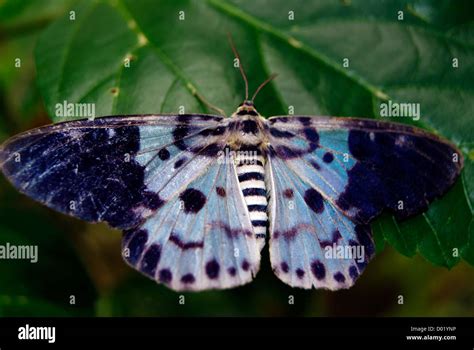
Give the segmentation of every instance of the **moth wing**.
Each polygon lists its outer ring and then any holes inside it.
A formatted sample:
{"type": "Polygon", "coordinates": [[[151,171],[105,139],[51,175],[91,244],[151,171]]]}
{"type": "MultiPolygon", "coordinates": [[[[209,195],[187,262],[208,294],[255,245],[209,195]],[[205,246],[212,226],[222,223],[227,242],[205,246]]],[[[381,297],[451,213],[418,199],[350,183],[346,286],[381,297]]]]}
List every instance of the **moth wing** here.
{"type": "Polygon", "coordinates": [[[428,203],[445,193],[453,184],[460,173],[463,165],[462,154],[455,146],[435,135],[411,126],[368,119],[320,117],[273,117],[268,120],[269,128],[270,157],[284,159],[286,164],[348,217],[360,223],[367,223],[385,209],[389,209],[397,218],[402,219],[420,212],[427,208],[428,203]]]}
{"type": "Polygon", "coordinates": [[[159,282],[175,290],[198,290],[231,288],[249,282],[258,271],[260,262],[260,249],[253,231],[248,211],[242,193],[239,188],[236,168],[232,161],[220,162],[215,159],[205,172],[190,182],[186,189],[180,191],[178,196],[168,201],[140,226],[125,232],[123,240],[123,255],[131,266],[159,282]]]}
{"type": "Polygon", "coordinates": [[[0,168],[11,183],[21,192],[53,209],[91,222],[106,221],[113,227],[126,228],[136,226],[173,196],[173,192],[204,172],[217,152],[224,147],[224,141],[216,141],[225,139],[226,127],[221,117],[202,115],[144,115],[139,116],[109,117],[61,123],[35,129],[13,137],[0,146],[0,168]],[[168,182],[174,183],[175,188],[168,186],[164,193],[157,194],[168,182]]]}
{"type": "Polygon", "coordinates": [[[305,181],[287,165],[286,161],[277,157],[268,158],[266,168],[267,180],[270,197],[269,203],[270,235],[270,256],[272,268],[277,277],[291,286],[309,289],[313,287],[335,290],[352,286],[374,254],[374,248],[369,225],[357,224],[352,221],[341,212],[329,201],[323,198],[321,194],[309,183],[305,181]]]}
{"type": "Polygon", "coordinates": [[[270,191],[270,254],[273,269],[279,278],[292,286],[336,289],[350,287],[361,273],[374,253],[373,243],[368,223],[384,209],[389,209],[397,218],[404,218],[419,212],[426,208],[429,202],[443,194],[454,182],[462,169],[463,159],[456,147],[434,135],[410,126],[364,119],[315,117],[273,117],[268,120],[267,129],[269,143],[267,169],[267,180],[270,191]]]}

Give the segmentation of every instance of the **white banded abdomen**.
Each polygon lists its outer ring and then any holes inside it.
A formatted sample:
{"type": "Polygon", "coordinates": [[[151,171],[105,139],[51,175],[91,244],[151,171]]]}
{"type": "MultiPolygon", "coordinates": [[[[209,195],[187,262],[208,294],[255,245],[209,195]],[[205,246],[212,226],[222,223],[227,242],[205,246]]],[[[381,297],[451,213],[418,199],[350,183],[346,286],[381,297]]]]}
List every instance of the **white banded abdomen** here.
{"type": "Polygon", "coordinates": [[[247,206],[254,231],[256,237],[259,242],[260,248],[262,248],[265,242],[268,222],[266,188],[264,180],[264,160],[263,155],[257,154],[251,156],[245,155],[241,155],[237,157],[237,172],[240,188],[242,192],[247,206]]]}

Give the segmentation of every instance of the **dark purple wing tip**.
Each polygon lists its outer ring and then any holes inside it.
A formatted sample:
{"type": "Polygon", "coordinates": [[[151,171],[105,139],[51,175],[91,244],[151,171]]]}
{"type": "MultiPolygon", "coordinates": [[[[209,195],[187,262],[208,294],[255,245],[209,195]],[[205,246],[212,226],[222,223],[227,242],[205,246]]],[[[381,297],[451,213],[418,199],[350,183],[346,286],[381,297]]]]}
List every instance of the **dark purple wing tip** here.
{"type": "Polygon", "coordinates": [[[113,137],[108,133],[108,128],[85,127],[80,129],[66,127],[54,125],[41,128],[15,136],[2,145],[0,153],[0,163],[3,172],[10,182],[21,192],[57,211],[91,222],[106,221],[113,227],[124,228],[132,227],[142,222],[142,216],[134,210],[141,207],[155,210],[164,203],[157,195],[148,191],[144,184],[144,168],[133,159],[133,155],[139,150],[139,128],[135,126],[115,127],[113,137]],[[131,156],[130,161],[126,158],[127,153],[131,156]]]}
{"type": "Polygon", "coordinates": [[[460,174],[463,166],[463,157],[461,152],[452,144],[434,135],[417,128],[399,124],[365,120],[350,120],[345,124],[349,129],[348,145],[350,153],[357,161],[356,165],[348,171],[348,183],[345,190],[339,197],[337,201],[338,206],[344,210],[357,209],[357,221],[367,223],[378,215],[384,208],[388,208],[398,220],[402,220],[417,214],[427,209],[429,203],[443,195],[453,185],[460,174]]]}

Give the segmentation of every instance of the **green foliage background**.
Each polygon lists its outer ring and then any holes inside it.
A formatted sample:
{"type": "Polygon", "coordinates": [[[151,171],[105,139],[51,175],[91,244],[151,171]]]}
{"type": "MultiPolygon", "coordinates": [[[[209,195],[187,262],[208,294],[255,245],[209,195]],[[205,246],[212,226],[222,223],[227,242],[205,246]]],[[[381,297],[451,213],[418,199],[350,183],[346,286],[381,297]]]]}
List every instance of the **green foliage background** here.
{"type": "MultiPolygon", "coordinates": [[[[53,212],[18,194],[2,177],[0,181],[0,244],[38,244],[40,262],[0,261],[0,315],[89,315],[110,316],[221,315],[304,315],[308,316],[343,315],[446,315],[453,316],[474,315],[474,227],[472,216],[474,197],[474,92],[474,5],[468,0],[381,0],[262,1],[227,0],[187,1],[116,0],[106,1],[6,0],[0,6],[0,141],[20,131],[55,121],[55,105],[63,101],[96,103],[96,115],[176,112],[181,105],[188,112],[208,112],[192,94],[196,91],[229,113],[243,100],[243,86],[226,39],[227,32],[232,33],[250,80],[251,91],[272,72],[280,76],[260,94],[255,104],[263,115],[288,114],[288,106],[293,106],[296,114],[379,117],[379,104],[389,99],[397,102],[420,102],[422,115],[417,125],[442,135],[458,145],[465,157],[465,168],[460,179],[447,195],[432,204],[426,213],[400,223],[387,214],[373,224],[378,255],[352,289],[338,292],[306,291],[289,288],[272,275],[265,248],[260,272],[253,283],[233,290],[186,294],[186,305],[179,305],[177,294],[137,274],[122,263],[120,255],[120,233],[101,225],[90,225],[53,212]],[[288,305],[289,295],[295,296],[295,305],[288,305]],[[343,58],[349,58],[349,68],[343,67],[343,58]],[[399,295],[404,296],[404,305],[397,304],[399,295]],[[15,67],[15,58],[21,58],[21,67],[15,67]],[[459,67],[453,68],[453,58],[457,58],[459,67]],[[130,59],[130,67],[123,66],[126,58],[130,59]],[[294,11],[294,20],[289,20],[289,11],[294,11]],[[76,303],[69,304],[72,294],[76,303]]],[[[413,122],[401,117],[400,122],[413,122]]]]}

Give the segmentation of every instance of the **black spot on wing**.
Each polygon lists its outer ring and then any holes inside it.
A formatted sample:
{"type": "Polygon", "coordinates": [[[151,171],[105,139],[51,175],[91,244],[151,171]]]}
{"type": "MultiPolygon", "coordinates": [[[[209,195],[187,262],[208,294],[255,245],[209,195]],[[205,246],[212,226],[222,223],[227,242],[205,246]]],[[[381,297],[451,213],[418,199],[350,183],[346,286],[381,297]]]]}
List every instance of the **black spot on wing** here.
{"type": "Polygon", "coordinates": [[[193,147],[191,150],[193,153],[208,157],[213,157],[217,156],[218,153],[224,149],[224,146],[220,143],[215,142],[217,143],[206,144],[201,146],[193,147]]]}
{"type": "Polygon", "coordinates": [[[286,138],[286,139],[294,137],[295,135],[291,132],[284,130],[279,129],[271,126],[269,130],[271,135],[278,138],[286,138]]]}
{"type": "Polygon", "coordinates": [[[319,141],[319,135],[317,132],[317,131],[313,128],[308,127],[303,129],[303,133],[306,139],[311,142],[316,143],[320,142],[319,141]]]}
{"type": "Polygon", "coordinates": [[[187,160],[187,158],[185,157],[181,157],[181,158],[177,160],[174,164],[174,168],[177,169],[181,167],[187,160]]]}
{"type": "Polygon", "coordinates": [[[216,192],[218,195],[219,196],[224,198],[225,196],[226,198],[226,192],[224,188],[219,186],[217,187],[216,188],[216,192]]]}
{"type": "Polygon", "coordinates": [[[310,161],[311,166],[317,170],[320,170],[321,169],[319,164],[315,161],[310,161]]]}
{"type": "Polygon", "coordinates": [[[161,255],[161,248],[158,244],[153,244],[148,248],[143,256],[140,266],[140,271],[141,271],[151,277],[154,277],[156,269],[160,259],[161,255]]]}
{"type": "Polygon", "coordinates": [[[135,265],[139,259],[143,252],[146,243],[148,239],[148,234],[146,230],[139,230],[134,232],[132,237],[128,243],[126,247],[127,248],[124,252],[124,257],[131,265],[135,265]]]}
{"type": "Polygon", "coordinates": [[[272,125],[278,122],[285,123],[287,123],[289,118],[287,117],[273,117],[269,119],[269,123],[272,125]]]}
{"type": "Polygon", "coordinates": [[[339,283],[344,283],[345,281],[345,276],[340,272],[336,272],[333,276],[334,280],[339,283]]]}
{"type": "Polygon", "coordinates": [[[216,279],[219,277],[220,267],[219,263],[214,259],[206,263],[206,267],[205,268],[208,278],[212,279],[216,279]]]}
{"type": "Polygon", "coordinates": [[[319,280],[321,280],[325,278],[326,274],[326,270],[324,265],[320,260],[316,260],[311,263],[311,271],[316,279],[319,280]]]}
{"type": "Polygon", "coordinates": [[[166,148],[162,148],[164,149],[161,149],[158,153],[159,158],[164,161],[165,160],[169,159],[170,158],[170,154],[168,150],[166,148]]]}
{"type": "Polygon", "coordinates": [[[323,156],[323,161],[326,163],[331,163],[334,159],[334,157],[332,153],[328,152],[326,152],[323,156]]]}
{"type": "Polygon", "coordinates": [[[303,269],[299,268],[297,269],[296,270],[296,274],[299,279],[302,279],[304,276],[305,275],[305,271],[303,269]]]}
{"type": "Polygon", "coordinates": [[[304,195],[304,199],[305,203],[309,206],[311,210],[318,214],[322,213],[324,210],[324,202],[323,198],[320,193],[316,190],[312,188],[311,188],[307,190],[306,190],[304,195]]]}
{"type": "Polygon", "coordinates": [[[223,150],[223,145],[219,143],[211,143],[213,144],[209,144],[200,154],[208,157],[213,157],[217,156],[218,153],[223,150]]]}
{"type": "Polygon", "coordinates": [[[195,282],[195,278],[193,274],[189,273],[184,275],[181,277],[181,282],[184,284],[193,284],[195,282]]]}
{"type": "Polygon", "coordinates": [[[292,199],[294,196],[294,191],[290,188],[288,188],[283,191],[283,196],[288,199],[292,199]]]}
{"type": "Polygon", "coordinates": [[[307,139],[308,143],[308,147],[301,149],[303,148],[290,147],[286,145],[281,145],[277,144],[269,147],[268,153],[271,158],[276,156],[280,158],[285,160],[297,158],[302,156],[306,154],[314,152],[318,147],[318,138],[313,139],[307,139]]]}
{"type": "Polygon", "coordinates": [[[250,265],[248,261],[245,258],[242,262],[241,266],[244,271],[248,271],[250,269],[250,265]]]}
{"type": "Polygon", "coordinates": [[[296,117],[299,122],[304,126],[309,126],[311,123],[311,117],[296,117]]]}
{"type": "Polygon", "coordinates": [[[288,147],[289,146],[281,145],[277,145],[274,150],[274,152],[271,152],[270,155],[276,154],[279,158],[284,159],[290,159],[299,157],[305,153],[301,151],[301,150],[288,147]]]}
{"type": "Polygon", "coordinates": [[[206,202],[206,198],[204,194],[200,191],[192,188],[188,188],[180,194],[179,198],[183,201],[184,207],[184,211],[187,213],[198,213],[204,206],[206,202]]]}
{"type": "Polygon", "coordinates": [[[192,131],[190,127],[187,125],[179,125],[174,128],[172,135],[173,133],[174,142],[175,146],[181,150],[186,150],[187,146],[184,140],[192,131]]]}
{"type": "Polygon", "coordinates": [[[159,273],[158,278],[160,282],[167,284],[169,284],[172,280],[172,274],[170,270],[168,269],[163,269],[159,271],[159,273]]]}

